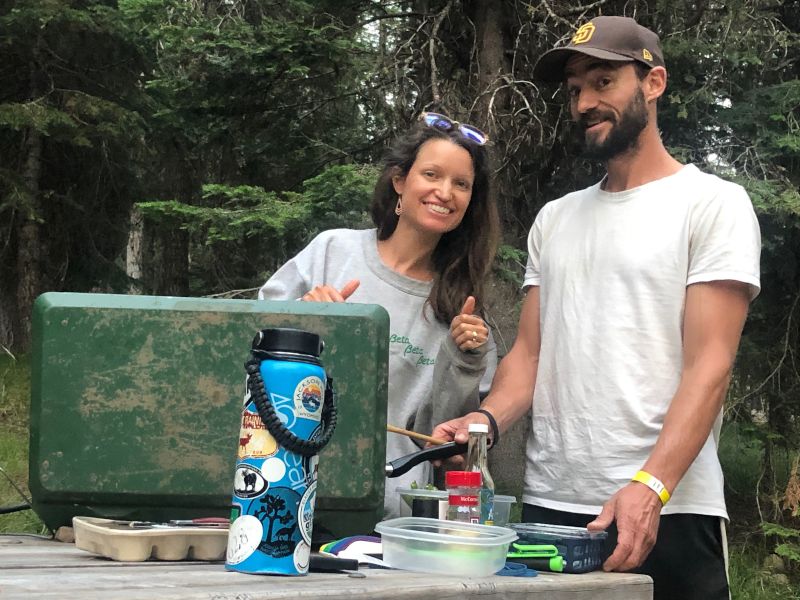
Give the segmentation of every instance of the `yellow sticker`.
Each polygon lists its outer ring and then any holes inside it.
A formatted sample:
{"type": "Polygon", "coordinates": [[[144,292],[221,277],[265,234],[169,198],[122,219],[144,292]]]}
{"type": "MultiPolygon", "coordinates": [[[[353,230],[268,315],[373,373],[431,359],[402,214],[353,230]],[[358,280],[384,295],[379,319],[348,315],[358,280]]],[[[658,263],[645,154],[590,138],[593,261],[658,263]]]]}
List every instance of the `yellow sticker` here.
{"type": "Polygon", "coordinates": [[[652,61],[653,57],[651,53],[645,48],[642,52],[643,56],[644,59],[648,61],[652,61]]]}
{"type": "Polygon", "coordinates": [[[596,28],[594,24],[590,22],[585,24],[578,29],[575,33],[571,40],[572,44],[580,44],[588,42],[591,38],[596,28]]]}

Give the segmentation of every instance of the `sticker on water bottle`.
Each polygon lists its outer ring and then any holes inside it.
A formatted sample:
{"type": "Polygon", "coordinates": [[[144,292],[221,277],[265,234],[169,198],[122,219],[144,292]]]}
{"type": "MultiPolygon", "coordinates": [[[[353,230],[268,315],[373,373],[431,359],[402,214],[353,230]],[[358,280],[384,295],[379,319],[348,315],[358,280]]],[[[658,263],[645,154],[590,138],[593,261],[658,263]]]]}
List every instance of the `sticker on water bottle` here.
{"type": "Polygon", "coordinates": [[[323,395],[324,385],[321,379],[316,376],[310,376],[305,378],[298,383],[293,394],[296,414],[299,416],[319,421],[321,418],[321,408],[323,400],[323,395]]]}
{"type": "Polygon", "coordinates": [[[263,458],[272,456],[276,454],[278,447],[277,442],[267,429],[258,413],[245,410],[242,417],[242,426],[240,432],[238,455],[240,459],[248,457],[255,458],[263,458]]]}
{"type": "Polygon", "coordinates": [[[302,541],[296,545],[293,555],[293,560],[296,570],[301,573],[307,572],[310,560],[310,546],[302,541]]]}
{"type": "Polygon", "coordinates": [[[259,519],[251,515],[245,515],[238,518],[231,524],[229,532],[226,559],[227,564],[237,564],[248,558],[258,547],[261,541],[263,532],[262,524],[259,519]]]}
{"type": "Polygon", "coordinates": [[[301,495],[292,489],[281,487],[270,487],[269,492],[257,501],[260,506],[253,515],[262,522],[265,533],[258,550],[274,558],[280,558],[291,556],[297,543],[301,541],[302,537],[298,522],[298,512],[301,495]]]}
{"type": "Polygon", "coordinates": [[[238,498],[249,499],[257,497],[264,493],[268,488],[269,484],[259,469],[245,463],[240,463],[237,467],[234,479],[234,493],[238,498]]]}
{"type": "Polygon", "coordinates": [[[301,499],[299,505],[298,523],[303,541],[307,544],[311,544],[313,524],[313,517],[317,484],[315,480],[308,488],[301,499]]]}

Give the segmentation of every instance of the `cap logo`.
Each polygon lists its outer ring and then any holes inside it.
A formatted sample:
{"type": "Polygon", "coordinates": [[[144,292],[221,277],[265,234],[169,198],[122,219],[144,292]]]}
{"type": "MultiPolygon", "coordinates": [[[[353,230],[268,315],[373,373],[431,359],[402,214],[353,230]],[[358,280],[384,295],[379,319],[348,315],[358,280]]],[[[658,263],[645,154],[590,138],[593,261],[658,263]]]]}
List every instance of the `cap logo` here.
{"type": "Polygon", "coordinates": [[[571,40],[571,44],[580,44],[588,42],[591,38],[596,28],[593,23],[590,22],[583,25],[576,31],[571,40]]]}
{"type": "Polygon", "coordinates": [[[642,50],[642,52],[643,58],[648,61],[652,61],[653,57],[651,53],[646,48],[642,50]]]}

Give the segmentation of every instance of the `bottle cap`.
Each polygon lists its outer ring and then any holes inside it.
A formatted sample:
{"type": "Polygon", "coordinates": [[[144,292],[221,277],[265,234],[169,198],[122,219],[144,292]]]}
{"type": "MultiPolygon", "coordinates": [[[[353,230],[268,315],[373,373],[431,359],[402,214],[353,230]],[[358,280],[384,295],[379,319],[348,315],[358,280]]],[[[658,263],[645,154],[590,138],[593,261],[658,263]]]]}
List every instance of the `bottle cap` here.
{"type": "Polygon", "coordinates": [[[323,348],[319,335],[302,330],[287,328],[269,328],[258,331],[252,343],[252,350],[257,351],[275,352],[277,351],[298,353],[319,357],[323,348]]]}
{"type": "Polygon", "coordinates": [[[482,482],[482,477],[480,471],[448,471],[445,476],[446,487],[473,487],[477,488],[481,486],[482,482]]]}
{"type": "Polygon", "coordinates": [[[468,432],[471,433],[475,432],[480,433],[484,433],[488,434],[489,430],[489,426],[487,424],[477,423],[471,423],[468,427],[468,432]]]}

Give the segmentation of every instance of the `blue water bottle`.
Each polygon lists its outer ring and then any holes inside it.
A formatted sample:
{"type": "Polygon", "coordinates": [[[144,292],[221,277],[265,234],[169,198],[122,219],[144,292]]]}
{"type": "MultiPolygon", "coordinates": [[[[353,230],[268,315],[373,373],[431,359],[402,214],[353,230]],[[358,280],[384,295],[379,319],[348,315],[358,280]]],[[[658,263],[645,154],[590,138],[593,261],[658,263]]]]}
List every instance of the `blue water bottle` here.
{"type": "Polygon", "coordinates": [[[247,377],[233,490],[232,522],[230,527],[225,569],[241,572],[263,574],[303,575],[308,572],[314,507],[316,493],[318,452],[329,442],[336,423],[336,408],[331,379],[327,377],[319,357],[323,347],[318,335],[297,329],[275,328],[261,330],[253,340],[251,358],[245,365],[247,377]]]}

